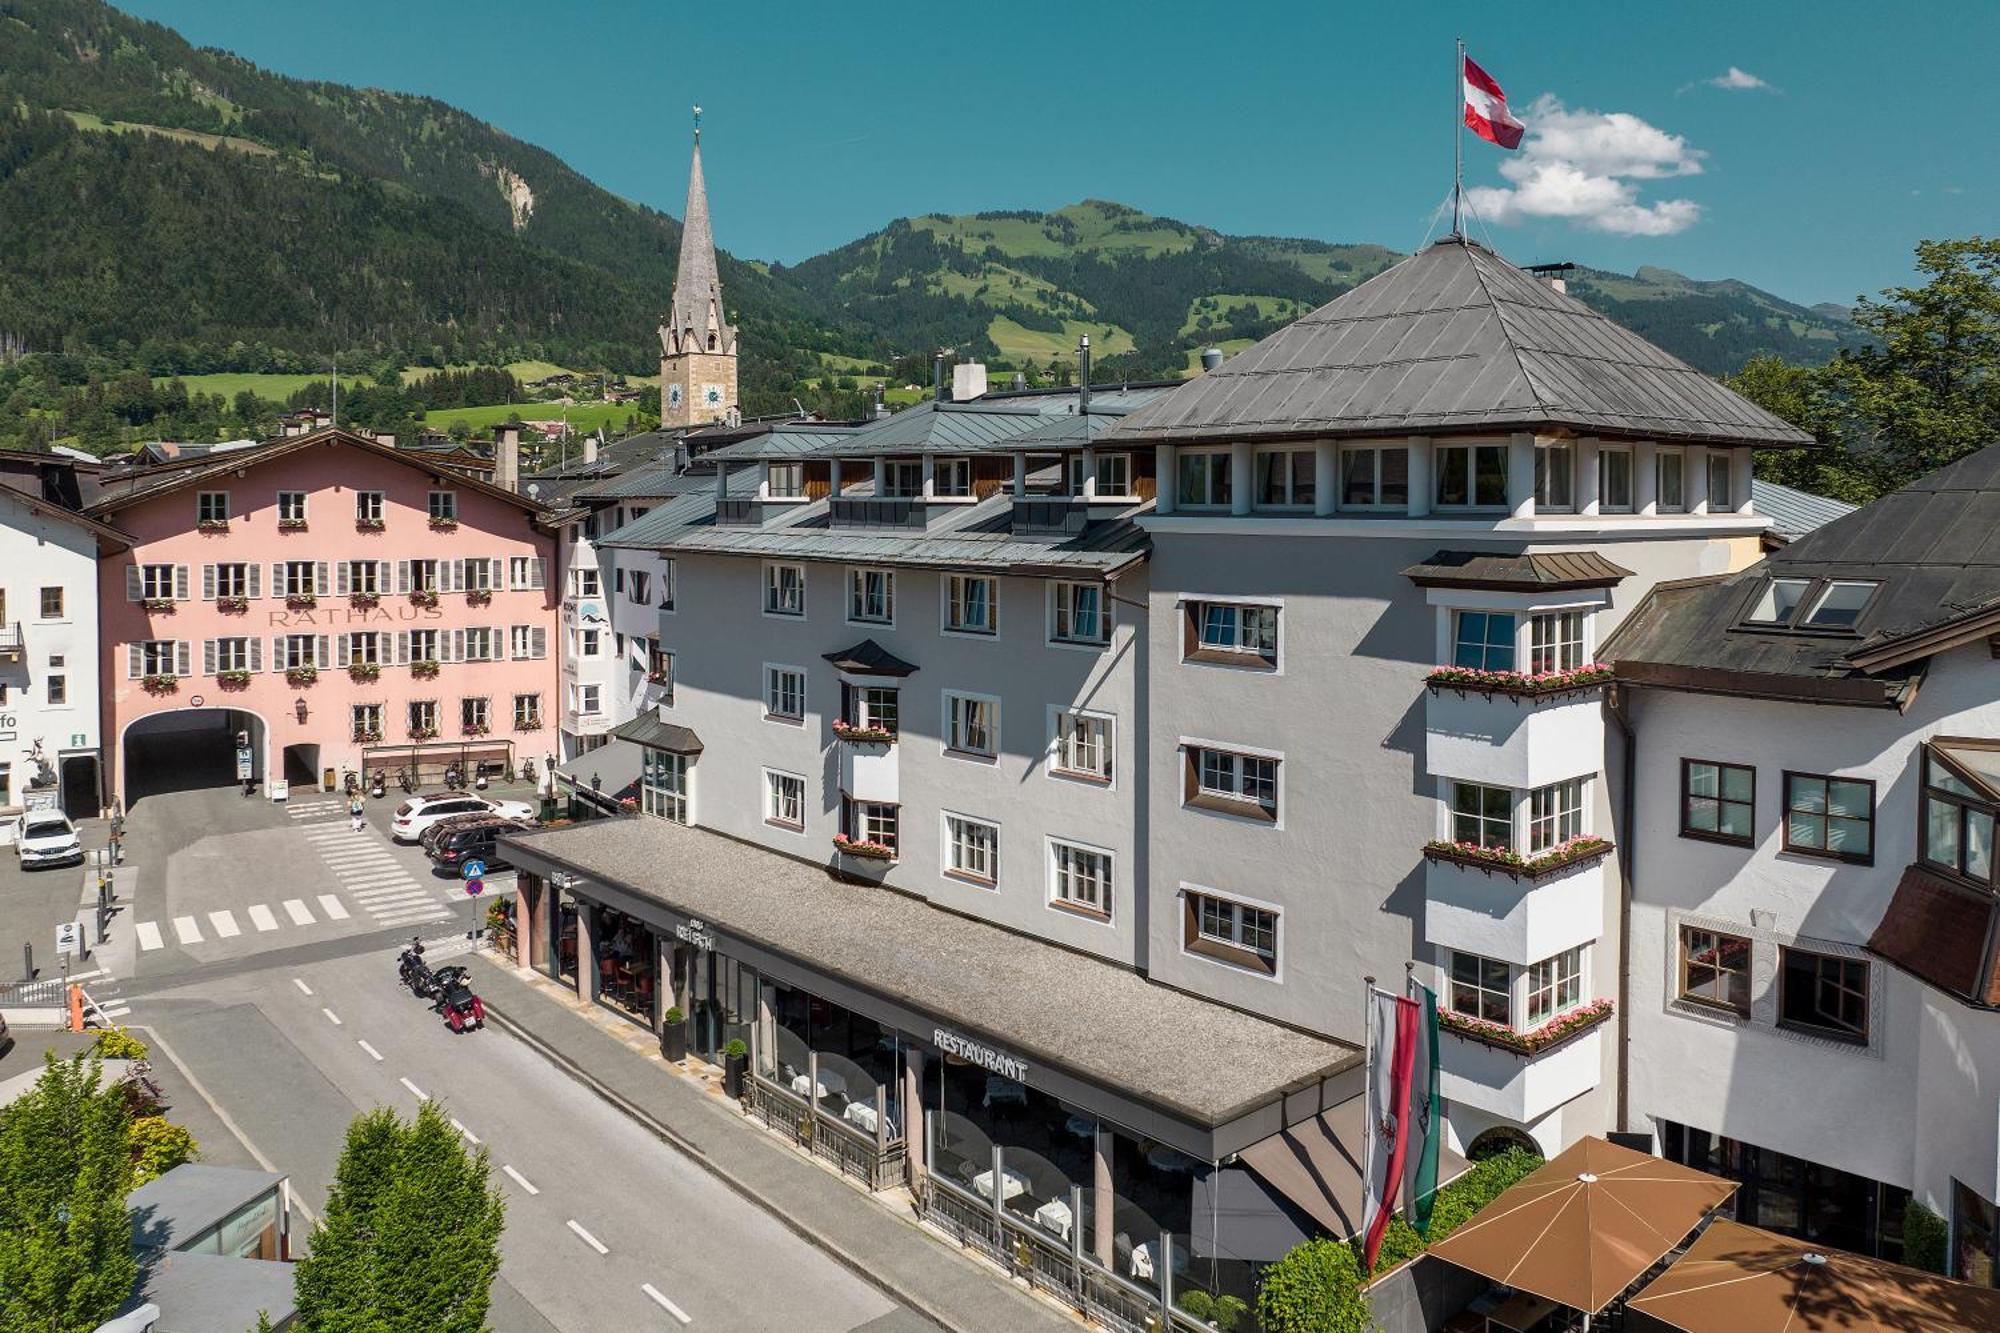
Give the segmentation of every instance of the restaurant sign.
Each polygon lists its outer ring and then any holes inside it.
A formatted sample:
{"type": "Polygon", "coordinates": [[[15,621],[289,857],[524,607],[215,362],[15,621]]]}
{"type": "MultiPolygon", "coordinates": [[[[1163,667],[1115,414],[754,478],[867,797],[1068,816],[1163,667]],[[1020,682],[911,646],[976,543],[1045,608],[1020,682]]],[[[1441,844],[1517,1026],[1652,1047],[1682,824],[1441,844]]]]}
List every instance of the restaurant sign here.
{"type": "Polygon", "coordinates": [[[675,932],[678,939],[691,945],[700,951],[711,952],[715,949],[715,940],[703,921],[695,918],[676,927],[675,932]]]}
{"type": "Polygon", "coordinates": [[[934,1028],[933,1043],[943,1052],[960,1058],[1017,1082],[1027,1082],[1028,1062],[963,1035],[941,1028],[934,1028]]]}

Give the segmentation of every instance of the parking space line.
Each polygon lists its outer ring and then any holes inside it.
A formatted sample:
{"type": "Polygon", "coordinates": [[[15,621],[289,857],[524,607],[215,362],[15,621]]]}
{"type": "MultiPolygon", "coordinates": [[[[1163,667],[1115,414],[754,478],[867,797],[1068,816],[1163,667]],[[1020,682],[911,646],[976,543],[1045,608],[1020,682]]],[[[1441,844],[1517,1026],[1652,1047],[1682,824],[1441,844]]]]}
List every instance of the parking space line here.
{"type": "Polygon", "coordinates": [[[658,1304],[683,1325],[691,1324],[691,1317],[673,1302],[649,1283],[641,1283],[641,1289],[646,1295],[658,1304]]]}
{"type": "Polygon", "coordinates": [[[531,1196],[537,1195],[541,1192],[514,1168],[510,1165],[503,1165],[502,1171],[531,1196]]]}
{"type": "Polygon", "coordinates": [[[476,1146],[480,1143],[479,1139],[456,1118],[452,1118],[451,1123],[469,1142],[476,1146]]]}
{"type": "Polygon", "coordinates": [[[366,1040],[358,1040],[357,1045],[375,1061],[380,1062],[383,1060],[383,1056],[366,1040]]]}
{"type": "Polygon", "coordinates": [[[344,920],[349,918],[350,914],[346,908],[336,896],[330,895],[317,895],[317,901],[330,920],[344,920]]]}
{"type": "Polygon", "coordinates": [[[399,1082],[416,1097],[421,1101],[429,1100],[426,1094],[406,1077],[400,1077],[399,1082]]]}
{"type": "Polygon", "coordinates": [[[247,909],[251,922],[260,933],[278,930],[278,922],[269,907],[264,904],[255,904],[247,909]]]}
{"type": "Polygon", "coordinates": [[[293,978],[293,983],[298,990],[303,994],[307,996],[312,996],[313,992],[309,985],[300,978],[293,978]]]}
{"type": "Polygon", "coordinates": [[[304,926],[312,925],[317,922],[301,899],[286,900],[282,905],[295,925],[304,926]]]}
{"type": "Polygon", "coordinates": [[[203,942],[203,937],[200,933],[196,919],[192,916],[181,916],[174,919],[174,926],[179,942],[183,945],[197,944],[203,942]]]}
{"type": "Polygon", "coordinates": [[[608,1248],[575,1220],[570,1218],[566,1224],[573,1232],[600,1255],[608,1255],[608,1248]]]}
{"type": "Polygon", "coordinates": [[[323,1007],[321,1012],[336,1026],[341,1026],[342,1022],[336,1013],[329,1008],[323,1007]]]}
{"type": "Polygon", "coordinates": [[[240,935],[241,931],[232,913],[228,909],[209,912],[209,918],[219,938],[230,938],[240,935]]]}
{"type": "Polygon", "coordinates": [[[135,929],[138,942],[142,950],[147,951],[156,950],[164,946],[160,928],[156,922],[147,921],[137,923],[135,929]]]}

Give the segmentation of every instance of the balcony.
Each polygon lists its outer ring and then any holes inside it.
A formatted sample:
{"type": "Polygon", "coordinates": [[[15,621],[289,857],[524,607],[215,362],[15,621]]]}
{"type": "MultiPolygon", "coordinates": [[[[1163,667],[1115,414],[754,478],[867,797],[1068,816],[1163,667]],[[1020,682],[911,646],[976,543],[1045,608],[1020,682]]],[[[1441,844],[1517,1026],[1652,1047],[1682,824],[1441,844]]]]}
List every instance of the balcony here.
{"type": "Polygon", "coordinates": [[[1427,859],[1425,937],[1428,943],[1525,966],[1601,937],[1604,930],[1605,856],[1599,854],[1535,876],[1441,857],[1427,859]]]}
{"type": "Polygon", "coordinates": [[[1602,1079],[1606,1022],[1601,1020],[1532,1054],[1446,1028],[1440,1032],[1440,1093],[1452,1103],[1473,1107],[1524,1126],[1596,1087],[1602,1079]]]}
{"type": "Polygon", "coordinates": [[[923,529],[926,525],[928,516],[926,502],[919,497],[837,496],[829,498],[829,521],[831,526],[838,528],[881,529],[923,529]]]}
{"type": "Polygon", "coordinates": [[[900,805],[897,748],[893,742],[841,739],[836,742],[840,751],[840,789],[855,800],[900,805]]]}
{"type": "Polygon", "coordinates": [[[0,623],[0,666],[19,666],[24,659],[24,636],[21,624],[17,622],[0,623]]]}
{"type": "Polygon", "coordinates": [[[750,497],[728,497],[717,500],[716,521],[717,526],[759,526],[764,520],[764,507],[761,501],[750,497]]]}
{"type": "Polygon", "coordinates": [[[1053,496],[1017,498],[1013,501],[1011,523],[1015,534],[1045,536],[1072,536],[1082,534],[1088,522],[1088,507],[1080,497],[1053,496]]]}
{"type": "Polygon", "coordinates": [[[1532,789],[1598,770],[1603,754],[1603,725],[1598,690],[1590,688],[1544,694],[1519,694],[1433,684],[1426,692],[1427,769],[1430,774],[1493,786],[1532,789]]]}

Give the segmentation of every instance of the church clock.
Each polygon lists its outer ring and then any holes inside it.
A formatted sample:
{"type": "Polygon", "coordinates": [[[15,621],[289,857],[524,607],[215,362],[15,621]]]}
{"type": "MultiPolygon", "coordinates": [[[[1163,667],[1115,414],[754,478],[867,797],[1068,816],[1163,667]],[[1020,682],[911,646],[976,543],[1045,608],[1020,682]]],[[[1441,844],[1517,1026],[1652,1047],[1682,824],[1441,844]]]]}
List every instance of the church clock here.
{"type": "Polygon", "coordinates": [[[724,402],[724,393],[722,385],[711,383],[704,385],[702,393],[702,402],[707,407],[713,409],[722,407],[724,402]]]}
{"type": "Polygon", "coordinates": [[[677,384],[669,385],[667,401],[670,408],[678,409],[682,405],[683,395],[682,385],[677,384]]]}

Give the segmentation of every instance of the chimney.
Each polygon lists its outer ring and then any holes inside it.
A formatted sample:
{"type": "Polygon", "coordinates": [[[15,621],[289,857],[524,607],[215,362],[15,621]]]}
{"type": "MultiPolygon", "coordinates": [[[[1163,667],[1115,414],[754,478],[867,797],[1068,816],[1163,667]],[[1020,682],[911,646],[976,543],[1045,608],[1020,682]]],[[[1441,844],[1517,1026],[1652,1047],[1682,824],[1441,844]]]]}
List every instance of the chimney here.
{"type": "Polygon", "coordinates": [[[875,387],[874,418],[881,419],[888,417],[890,413],[886,406],[885,395],[885,385],[879,384],[875,387]]]}
{"type": "Polygon", "coordinates": [[[933,380],[933,402],[943,401],[943,377],[944,373],[945,351],[941,350],[934,353],[933,380]]]}
{"type": "Polygon", "coordinates": [[[1011,386],[1014,391],[1024,391],[1027,387],[1026,376],[1021,371],[1015,371],[1012,376],[1011,386]]]}
{"type": "Polygon", "coordinates": [[[1090,336],[1086,333],[1080,335],[1078,347],[1079,367],[1079,391],[1077,411],[1080,416],[1089,412],[1090,393],[1090,336]]]}
{"type": "Polygon", "coordinates": [[[1575,266],[1572,262],[1560,262],[1527,266],[1525,271],[1543,281],[1555,291],[1561,293],[1567,293],[1566,276],[1575,266]]]}
{"type": "Polygon", "coordinates": [[[509,491],[518,490],[520,453],[520,428],[513,425],[502,425],[496,428],[495,453],[495,484],[509,491]]]}
{"type": "Polygon", "coordinates": [[[1201,353],[1200,362],[1203,374],[1217,369],[1224,359],[1224,355],[1219,348],[1211,346],[1201,353]]]}
{"type": "Polygon", "coordinates": [[[598,456],[598,440],[594,433],[584,435],[582,450],[583,463],[587,466],[596,463],[598,456]]]}
{"type": "Polygon", "coordinates": [[[954,401],[969,401],[984,396],[988,391],[987,368],[982,362],[961,362],[953,367],[953,382],[952,397],[954,401]]]}

